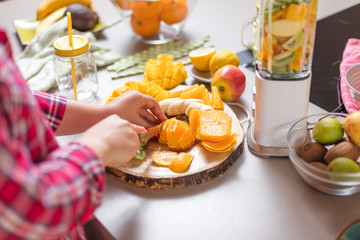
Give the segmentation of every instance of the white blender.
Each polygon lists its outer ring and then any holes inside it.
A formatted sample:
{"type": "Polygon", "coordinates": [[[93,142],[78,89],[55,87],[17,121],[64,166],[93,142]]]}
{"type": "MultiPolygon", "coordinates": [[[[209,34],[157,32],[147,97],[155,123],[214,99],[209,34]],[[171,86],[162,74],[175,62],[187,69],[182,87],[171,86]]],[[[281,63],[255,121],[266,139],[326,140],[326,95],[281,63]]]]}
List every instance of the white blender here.
{"type": "Polygon", "coordinates": [[[313,50],[315,39],[317,0],[260,0],[257,31],[257,55],[255,88],[253,94],[253,118],[248,130],[247,135],[249,150],[255,154],[266,157],[277,156],[288,156],[286,137],[289,129],[295,120],[307,116],[310,91],[313,50]]]}

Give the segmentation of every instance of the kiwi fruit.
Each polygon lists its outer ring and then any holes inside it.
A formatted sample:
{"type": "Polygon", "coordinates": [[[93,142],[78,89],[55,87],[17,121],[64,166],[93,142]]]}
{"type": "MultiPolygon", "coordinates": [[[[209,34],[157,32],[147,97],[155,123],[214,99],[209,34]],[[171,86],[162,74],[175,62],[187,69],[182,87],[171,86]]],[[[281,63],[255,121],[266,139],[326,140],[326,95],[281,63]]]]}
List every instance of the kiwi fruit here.
{"type": "Polygon", "coordinates": [[[88,31],[94,28],[98,22],[99,19],[97,13],[93,11],[91,9],[84,5],[80,4],[72,4],[70,5],[69,5],[65,12],[65,17],[67,13],[67,12],[71,12],[72,22],[72,27],[80,31],[88,31]]]}
{"type": "Polygon", "coordinates": [[[295,54],[291,51],[287,51],[285,52],[284,52],[274,56],[272,60],[272,65],[276,67],[279,67],[284,66],[288,64],[294,60],[295,58],[295,54]]]}
{"type": "Polygon", "coordinates": [[[284,48],[290,51],[294,51],[301,47],[304,42],[305,36],[304,31],[300,31],[300,32],[292,37],[282,45],[283,47],[284,48]]]}
{"type": "Polygon", "coordinates": [[[322,145],[318,143],[314,142],[307,142],[301,149],[301,156],[303,160],[309,163],[311,162],[318,161],[323,161],[324,157],[327,152],[327,149],[322,145]]]}

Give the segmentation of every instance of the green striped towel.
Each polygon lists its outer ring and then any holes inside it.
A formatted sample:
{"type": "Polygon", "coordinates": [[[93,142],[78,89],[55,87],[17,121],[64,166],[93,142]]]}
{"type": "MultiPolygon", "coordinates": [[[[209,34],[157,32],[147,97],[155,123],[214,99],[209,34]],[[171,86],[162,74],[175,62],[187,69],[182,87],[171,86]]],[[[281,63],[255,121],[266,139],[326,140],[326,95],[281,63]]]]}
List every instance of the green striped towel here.
{"type": "MultiPolygon", "coordinates": [[[[52,25],[35,37],[19,56],[16,57],[16,61],[19,68],[31,89],[41,91],[47,91],[56,86],[55,74],[52,60],[54,55],[53,44],[57,39],[68,34],[67,29],[67,18],[65,17],[52,25]]],[[[73,29],[73,34],[84,35],[89,39],[90,47],[90,51],[94,54],[96,63],[98,67],[104,67],[115,62],[121,58],[119,54],[111,50],[101,46],[96,40],[96,38],[92,32],[80,32],[73,29]]]]}

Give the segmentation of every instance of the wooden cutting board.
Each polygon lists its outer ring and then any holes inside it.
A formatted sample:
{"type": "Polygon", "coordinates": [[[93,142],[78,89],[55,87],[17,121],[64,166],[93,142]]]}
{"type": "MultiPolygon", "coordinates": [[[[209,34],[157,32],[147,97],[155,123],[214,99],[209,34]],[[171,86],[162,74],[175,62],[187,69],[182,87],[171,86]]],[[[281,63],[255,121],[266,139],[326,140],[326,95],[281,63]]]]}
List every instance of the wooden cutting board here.
{"type": "Polygon", "coordinates": [[[236,115],[228,105],[224,104],[224,111],[228,113],[232,118],[232,132],[238,134],[237,144],[229,151],[221,153],[214,153],[207,150],[198,142],[190,149],[185,152],[195,155],[188,170],[183,173],[174,173],[167,167],[162,167],[154,164],[150,156],[153,151],[160,150],[165,150],[166,146],[158,143],[157,140],[150,140],[145,148],[148,157],[144,160],[138,160],[134,159],[124,166],[118,169],[107,167],[106,170],[107,174],[125,183],[139,187],[151,189],[162,189],[166,190],[185,187],[195,185],[215,178],[222,175],[237,159],[243,151],[244,143],[244,130],[242,125],[240,124],[236,115]]]}

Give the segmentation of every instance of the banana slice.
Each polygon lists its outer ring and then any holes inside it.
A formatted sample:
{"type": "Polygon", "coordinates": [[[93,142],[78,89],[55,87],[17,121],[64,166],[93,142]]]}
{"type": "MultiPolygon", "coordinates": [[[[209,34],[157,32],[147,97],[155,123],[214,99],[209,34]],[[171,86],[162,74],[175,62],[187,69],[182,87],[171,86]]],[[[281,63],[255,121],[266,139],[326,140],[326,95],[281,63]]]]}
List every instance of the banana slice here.
{"type": "Polygon", "coordinates": [[[202,103],[202,104],[204,103],[203,100],[199,99],[185,99],[185,101],[183,103],[180,107],[180,111],[184,114],[185,114],[186,110],[191,103],[202,103]]]}
{"type": "MultiPolygon", "coordinates": [[[[213,108],[211,106],[203,104],[205,105],[201,106],[199,110],[202,111],[213,110],[213,108]]],[[[190,112],[189,113],[190,115],[190,112]]]]}
{"type": "Polygon", "coordinates": [[[188,115],[189,117],[190,112],[194,109],[199,109],[197,110],[204,111],[210,110],[214,109],[210,106],[206,105],[202,103],[201,103],[193,102],[195,103],[191,103],[187,108],[185,113],[187,117],[188,115]]]}
{"type": "Polygon", "coordinates": [[[176,100],[178,100],[181,98],[167,98],[169,99],[165,99],[159,102],[161,108],[165,115],[166,114],[167,114],[168,109],[170,104],[176,100]]]}
{"type": "Polygon", "coordinates": [[[184,114],[189,115],[191,110],[194,109],[199,109],[200,111],[204,111],[208,110],[213,109],[211,106],[205,105],[201,99],[186,99],[174,98],[170,98],[164,100],[159,103],[162,110],[167,116],[175,116],[184,114]]]}
{"type": "Polygon", "coordinates": [[[170,116],[174,116],[184,114],[181,111],[181,106],[184,102],[184,99],[180,99],[173,101],[169,106],[167,111],[167,115],[170,116]]]}

